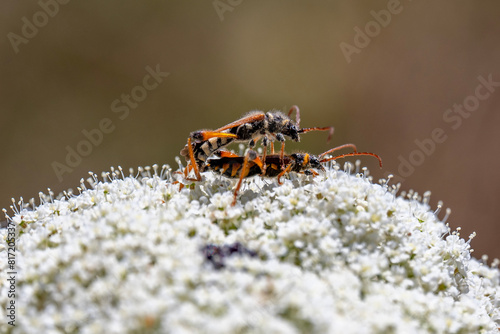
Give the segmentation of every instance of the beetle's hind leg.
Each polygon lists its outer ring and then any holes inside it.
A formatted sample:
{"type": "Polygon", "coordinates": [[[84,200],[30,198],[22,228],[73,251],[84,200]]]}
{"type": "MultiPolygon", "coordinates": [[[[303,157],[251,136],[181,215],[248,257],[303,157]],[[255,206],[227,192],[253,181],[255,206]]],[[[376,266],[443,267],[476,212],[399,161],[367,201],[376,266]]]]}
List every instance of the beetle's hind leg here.
{"type": "Polygon", "coordinates": [[[253,163],[257,165],[262,169],[263,167],[262,160],[260,159],[255,151],[249,149],[246,154],[244,160],[243,164],[240,171],[240,175],[238,183],[234,192],[234,196],[233,201],[231,205],[233,206],[236,204],[237,198],[238,193],[241,187],[242,182],[244,178],[248,175],[250,168],[250,163],[253,163]]]}

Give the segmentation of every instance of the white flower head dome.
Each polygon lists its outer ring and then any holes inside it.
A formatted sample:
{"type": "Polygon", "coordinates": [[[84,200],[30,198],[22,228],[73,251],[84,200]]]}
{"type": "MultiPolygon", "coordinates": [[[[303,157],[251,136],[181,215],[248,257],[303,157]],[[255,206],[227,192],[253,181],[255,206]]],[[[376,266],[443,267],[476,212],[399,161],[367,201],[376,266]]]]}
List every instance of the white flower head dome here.
{"type": "Polygon", "coordinates": [[[347,164],[347,172],[331,166],[317,177],[292,174],[279,186],[275,179],[252,178],[244,181],[236,206],[231,206],[235,182],[209,172],[203,173],[203,181],[185,185],[181,191],[169,167],[140,168],[137,175],[124,176],[121,168],[104,174],[101,181],[93,173],[86,186],[83,179],[77,195],[70,192],[56,200],[52,194],[41,196],[42,203],[29,209],[24,203],[14,204],[14,214],[8,218],[9,227],[15,230],[15,264],[11,268],[8,259],[8,229],[1,229],[0,280],[1,332],[24,333],[192,333],[495,333],[500,325],[499,271],[471,257],[470,244],[448,227],[428,205],[429,193],[422,196],[412,192],[396,196],[398,188],[385,181],[374,185],[364,168],[363,173],[350,173],[354,166],[347,164]],[[9,279],[11,271],[15,272],[16,327],[7,324],[9,279]]]}

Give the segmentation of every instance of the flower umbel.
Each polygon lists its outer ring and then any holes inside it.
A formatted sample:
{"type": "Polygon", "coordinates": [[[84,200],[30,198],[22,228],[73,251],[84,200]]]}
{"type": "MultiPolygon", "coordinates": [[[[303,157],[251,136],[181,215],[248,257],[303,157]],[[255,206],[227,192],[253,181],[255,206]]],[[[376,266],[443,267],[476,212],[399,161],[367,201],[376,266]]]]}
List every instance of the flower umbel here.
{"type": "MultiPolygon", "coordinates": [[[[246,332],[267,333],[483,333],[496,332],[500,324],[500,272],[471,257],[470,245],[436,216],[427,204],[429,195],[395,196],[398,187],[372,183],[366,172],[354,175],[331,167],[317,177],[291,174],[281,187],[273,180],[256,177],[245,181],[236,205],[232,206],[234,182],[209,172],[204,173],[203,181],[186,185],[180,192],[168,167],[139,168],[138,175],[125,177],[121,170],[104,173],[102,182],[93,173],[86,186],[82,179],[78,195],[67,193],[57,200],[50,194],[41,196],[42,203],[30,210],[22,203],[9,220],[17,229],[16,269],[18,274],[16,285],[16,328],[1,322],[0,331],[25,333],[74,332],[90,333],[205,332],[230,333],[246,332]],[[208,261],[207,249],[219,262],[208,261]]],[[[0,250],[0,315],[5,319],[8,300],[6,232],[3,228],[0,250]]]]}

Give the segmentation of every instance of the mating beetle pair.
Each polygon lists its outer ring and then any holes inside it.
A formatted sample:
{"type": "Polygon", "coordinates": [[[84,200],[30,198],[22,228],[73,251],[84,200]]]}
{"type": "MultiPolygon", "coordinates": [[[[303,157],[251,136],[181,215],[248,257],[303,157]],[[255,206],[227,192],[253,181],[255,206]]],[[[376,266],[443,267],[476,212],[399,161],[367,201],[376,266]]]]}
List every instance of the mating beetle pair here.
{"type": "Polygon", "coordinates": [[[186,180],[201,181],[200,171],[211,170],[229,178],[240,178],[234,193],[234,199],[232,205],[236,204],[237,195],[244,178],[259,175],[266,177],[277,177],[280,184],[280,178],[285,174],[291,172],[303,173],[311,175],[319,175],[314,169],[325,170],[321,163],[349,156],[367,155],[376,157],[382,167],[382,160],[377,154],[366,152],[357,152],[355,144],[347,144],[336,147],[316,156],[305,153],[296,153],[289,155],[285,154],[284,149],[286,137],[296,142],[300,140],[300,134],[312,131],[329,131],[329,139],[333,133],[333,127],[300,128],[300,112],[298,106],[293,106],[287,115],[280,112],[272,111],[266,113],[258,111],[250,114],[236,121],[215,130],[203,130],[192,132],[188,138],[186,146],[180,152],[188,162],[183,174],[186,180]],[[235,142],[247,142],[250,148],[244,156],[240,156],[220,149],[235,142]],[[355,152],[325,158],[328,154],[344,148],[352,148],[355,152]],[[258,156],[253,148],[260,139],[264,148],[262,156],[258,156]],[[281,142],[280,154],[274,154],[274,140],[281,142]],[[290,117],[295,110],[296,122],[292,121],[290,117]],[[267,148],[270,144],[272,153],[267,156],[267,148]],[[196,178],[189,178],[189,174],[192,170],[196,178]],[[214,154],[217,158],[212,157],[214,154]]]}

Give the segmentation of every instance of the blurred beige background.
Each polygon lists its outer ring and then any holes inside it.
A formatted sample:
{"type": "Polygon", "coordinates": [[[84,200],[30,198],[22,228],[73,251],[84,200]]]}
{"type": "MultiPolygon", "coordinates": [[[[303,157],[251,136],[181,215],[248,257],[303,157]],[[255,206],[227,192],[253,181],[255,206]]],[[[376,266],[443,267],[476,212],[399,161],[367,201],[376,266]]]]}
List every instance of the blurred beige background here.
{"type": "Polygon", "coordinates": [[[293,103],[301,107],[303,127],[335,125],[336,131],[332,142],[327,144],[324,132],[303,135],[300,145],[287,145],[288,150],[299,149],[318,154],[335,145],[352,142],[361,150],[379,153],[385,162],[382,171],[371,158],[362,158],[376,179],[390,172],[401,176],[402,189],[432,190],[431,204],[435,209],[438,199],[453,210],[449,222],[453,229],[461,225],[464,238],[475,230],[479,235],[471,242],[477,256],[500,257],[498,238],[500,215],[500,179],[499,166],[500,88],[493,84],[500,81],[500,3],[496,1],[331,1],[251,1],[231,0],[190,2],[146,1],[68,1],[3,1],[0,5],[0,30],[3,35],[0,44],[0,144],[2,156],[0,167],[0,207],[9,207],[11,197],[27,199],[50,187],[54,192],[76,187],[89,170],[100,173],[112,166],[133,167],[167,163],[176,168],[174,158],[185,143],[190,131],[203,128],[216,128],[236,119],[250,110],[288,109],[293,103]],[[86,156],[66,162],[67,149],[82,151],[86,156]],[[151,71],[169,72],[169,76],[148,77],[148,65],[151,71]],[[95,145],[85,146],[85,131],[93,135],[95,145]],[[452,111],[464,104],[470,111],[452,111]],[[480,79],[494,81],[486,88],[480,79]]]}

